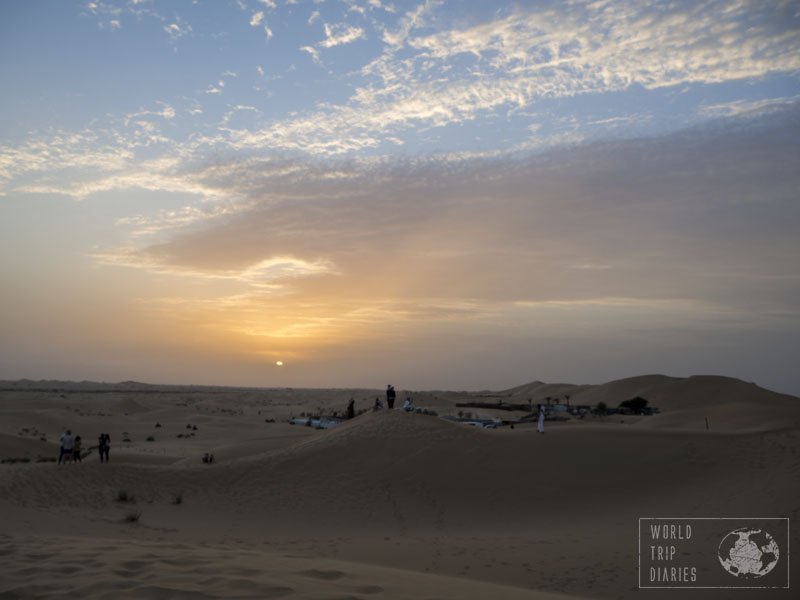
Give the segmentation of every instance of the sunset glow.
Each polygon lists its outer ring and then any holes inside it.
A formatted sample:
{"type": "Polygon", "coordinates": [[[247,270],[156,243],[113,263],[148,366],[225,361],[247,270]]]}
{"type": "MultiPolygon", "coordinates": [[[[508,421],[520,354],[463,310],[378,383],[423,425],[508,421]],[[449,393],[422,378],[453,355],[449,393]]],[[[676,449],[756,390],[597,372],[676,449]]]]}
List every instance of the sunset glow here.
{"type": "Polygon", "coordinates": [[[800,12],[792,2],[387,2],[383,0],[295,0],[179,3],[154,0],[6,2],[0,6],[3,94],[0,104],[0,273],[3,283],[0,328],[0,378],[56,378],[279,386],[381,386],[474,388],[506,387],[531,380],[594,382],[648,372],[725,374],[797,394],[794,359],[800,335],[800,235],[800,12]]]}

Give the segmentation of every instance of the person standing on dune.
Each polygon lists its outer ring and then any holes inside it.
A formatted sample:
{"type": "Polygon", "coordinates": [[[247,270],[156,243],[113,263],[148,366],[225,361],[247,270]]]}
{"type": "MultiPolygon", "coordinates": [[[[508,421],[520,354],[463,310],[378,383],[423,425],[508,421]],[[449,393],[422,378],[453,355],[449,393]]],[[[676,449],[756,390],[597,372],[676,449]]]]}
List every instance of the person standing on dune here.
{"type": "Polygon", "coordinates": [[[71,460],[73,453],[74,445],[74,441],[71,432],[68,428],[61,436],[61,444],[60,453],[59,457],[58,464],[60,464],[64,461],[64,457],[68,456],[71,460]]]}
{"type": "Polygon", "coordinates": [[[109,434],[105,433],[101,433],[98,440],[98,452],[100,457],[101,463],[108,463],[109,457],[110,438],[109,434]]]}
{"type": "Polygon", "coordinates": [[[393,409],[396,393],[394,388],[392,385],[388,385],[386,390],[387,404],[388,409],[393,409]]]}
{"type": "Polygon", "coordinates": [[[82,443],[81,436],[76,436],[74,442],[73,450],[73,454],[72,458],[73,462],[81,462],[82,443]]]}

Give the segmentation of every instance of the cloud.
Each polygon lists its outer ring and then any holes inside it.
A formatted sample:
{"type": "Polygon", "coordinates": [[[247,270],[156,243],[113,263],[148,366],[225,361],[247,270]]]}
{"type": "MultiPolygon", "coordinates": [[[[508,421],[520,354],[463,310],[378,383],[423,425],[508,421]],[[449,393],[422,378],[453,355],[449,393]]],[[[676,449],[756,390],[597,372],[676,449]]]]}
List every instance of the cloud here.
{"type": "Polygon", "coordinates": [[[221,194],[217,201],[203,202],[199,209],[121,225],[134,228],[155,227],[158,238],[134,238],[129,246],[98,253],[107,269],[123,268],[155,273],[165,282],[176,281],[175,292],[142,299],[143,305],[227,340],[226,344],[250,353],[290,352],[311,371],[315,361],[367,365],[352,378],[377,370],[420,377],[419,362],[432,362],[431,369],[462,383],[466,366],[487,365],[474,382],[531,377],[530,357],[554,373],[592,372],[601,356],[603,368],[592,376],[609,378],[608,369],[621,369],[620,375],[653,370],[731,370],[733,348],[749,347],[756,335],[766,352],[798,334],[800,285],[794,258],[800,253],[797,158],[800,154],[800,105],[744,122],[737,120],[664,137],[599,143],[527,157],[459,160],[445,156],[422,159],[350,159],[319,161],[293,158],[216,161],[179,174],[221,194]]]}
{"type": "Polygon", "coordinates": [[[774,110],[779,110],[791,105],[796,104],[800,100],[800,96],[794,96],[790,97],[781,97],[756,100],[739,100],[725,103],[707,104],[701,106],[699,110],[700,115],[707,117],[732,117],[745,115],[750,116],[759,116],[774,110]]]}
{"type": "Polygon", "coordinates": [[[170,120],[175,118],[176,112],[174,108],[168,104],[163,102],[159,102],[163,108],[159,111],[153,111],[141,110],[137,112],[126,115],[124,121],[127,126],[132,120],[142,117],[153,116],[160,117],[166,120],[170,120]]]}
{"type": "Polygon", "coordinates": [[[207,280],[219,280],[243,283],[249,288],[261,290],[281,290],[281,282],[295,278],[312,276],[332,272],[332,266],[325,261],[308,261],[289,256],[277,256],[263,259],[239,269],[194,269],[171,266],[155,258],[149,262],[143,259],[143,254],[127,249],[120,249],[113,252],[95,254],[94,257],[99,264],[143,268],[158,274],[207,280]]]}
{"type": "Polygon", "coordinates": [[[325,22],[324,29],[326,38],[316,45],[322,48],[330,48],[341,45],[345,45],[366,37],[364,30],[360,27],[356,27],[341,23],[332,25],[325,22]]]}
{"type": "Polygon", "coordinates": [[[177,22],[167,24],[162,29],[174,40],[183,37],[192,31],[191,26],[187,25],[182,25],[177,22]]]}
{"type": "Polygon", "coordinates": [[[694,313],[697,326],[741,328],[768,326],[796,317],[800,286],[794,264],[800,213],[791,207],[798,182],[796,158],[800,153],[800,108],[793,109],[746,128],[697,130],[658,139],[610,142],[523,159],[385,161],[343,161],[317,164],[291,159],[215,165],[181,177],[212,192],[241,198],[227,212],[189,215],[188,225],[171,228],[168,238],[126,253],[125,265],[198,277],[236,277],[241,284],[261,278],[242,276],[264,261],[289,256],[305,265],[281,290],[325,306],[345,301],[399,311],[450,303],[461,307],[453,319],[544,328],[546,320],[531,315],[582,314],[600,305],[607,319],[639,308],[650,316],[640,322],[679,323],[685,313],[694,313]]]}
{"type": "Polygon", "coordinates": [[[117,139],[100,135],[93,131],[87,130],[78,133],[66,132],[58,132],[45,137],[31,139],[18,146],[0,146],[0,190],[7,191],[13,182],[14,187],[24,186],[26,176],[47,173],[51,178],[71,169],[74,173],[92,172],[95,177],[100,173],[118,170],[129,165],[134,156],[134,142],[120,146],[117,139]]]}
{"type": "MultiPolygon", "coordinates": [[[[154,115],[176,122],[178,112],[168,103],[160,110],[130,114],[124,124],[136,132],[108,132],[109,141],[116,135],[133,148],[163,145],[203,160],[204,153],[251,156],[295,153],[309,157],[362,156],[395,150],[398,145],[417,143],[433,130],[456,126],[486,118],[524,118],[512,143],[499,138],[492,147],[464,150],[451,158],[502,156],[507,150],[540,150],[556,144],[570,144],[652,121],[652,113],[609,115],[554,115],[534,112],[544,101],[618,92],[636,84],[658,88],[678,82],[730,80],[796,70],[800,55],[791,51],[798,34],[797,19],[778,6],[759,4],[750,6],[709,4],[675,4],[652,6],[600,2],[560,5],[556,14],[546,5],[500,13],[477,25],[441,29],[437,2],[425,2],[397,18],[395,30],[384,29],[384,52],[355,74],[351,97],[339,103],[325,103],[275,119],[264,118],[235,129],[221,114],[212,115],[197,104],[187,109],[194,115],[209,114],[209,128],[190,142],[166,137],[154,115]]],[[[782,108],[792,97],[756,101],[743,100],[704,106],[696,110],[700,118],[782,108]]],[[[8,174],[45,172],[22,164],[31,151],[6,143],[0,169],[8,174]]],[[[326,25],[325,44],[331,46],[360,35],[350,25],[326,25]]],[[[219,96],[225,88],[226,73],[201,93],[219,96]]],[[[323,45],[299,48],[321,65],[323,45]]],[[[53,188],[52,181],[25,181],[25,187],[53,188]]],[[[68,156],[66,163],[87,162],[79,157],[68,156]]],[[[36,144],[47,145],[47,136],[41,136],[36,144]]],[[[80,143],[70,152],[80,153],[80,143]]],[[[95,149],[87,142],[90,157],[95,149]]],[[[56,135],[52,145],[61,147],[56,135]]]]}
{"type": "MultiPolygon", "coordinates": [[[[342,45],[345,45],[366,37],[363,29],[359,27],[353,27],[346,24],[336,24],[332,25],[325,23],[324,28],[326,38],[312,46],[303,46],[298,49],[309,54],[315,64],[322,65],[320,53],[320,49],[327,49],[342,45]]],[[[308,20],[309,24],[314,22],[319,15],[319,13],[315,11],[308,20]]]]}
{"type": "Polygon", "coordinates": [[[263,11],[254,12],[250,20],[250,26],[254,27],[258,27],[261,23],[263,21],[264,15],[263,11]]]}
{"type": "Polygon", "coordinates": [[[173,41],[192,32],[192,27],[184,23],[175,13],[170,17],[166,17],[155,9],[152,3],[139,0],[108,2],[98,0],[88,2],[84,5],[91,15],[96,16],[99,28],[114,31],[122,28],[124,18],[133,17],[137,23],[147,22],[158,24],[161,30],[167,33],[173,41]]]}
{"type": "MultiPolygon", "coordinates": [[[[759,5],[756,9],[720,11],[716,5],[660,5],[656,7],[602,3],[567,5],[557,14],[544,9],[520,11],[466,29],[451,29],[424,35],[414,35],[438,8],[436,3],[424,3],[401,17],[399,29],[382,32],[386,51],[361,69],[367,82],[357,87],[348,101],[232,136],[235,146],[281,148],[319,154],[338,154],[374,148],[407,132],[428,128],[441,128],[473,121],[480,117],[520,111],[542,101],[624,91],[636,85],[653,90],[688,83],[714,84],[800,69],[800,55],[791,49],[800,46],[800,27],[780,24],[773,6],[759,5]]],[[[363,30],[343,24],[325,25],[326,39],[313,46],[302,47],[318,65],[323,61],[319,51],[363,38],[363,30]]],[[[581,133],[558,132],[552,139],[582,139],[581,133]]],[[[600,123],[595,119],[592,126],[619,127],[622,121],[600,123]]],[[[540,136],[531,136],[526,148],[542,143],[540,136]]],[[[650,118],[644,113],[639,120],[644,123],[650,118]]]]}
{"type": "MultiPolygon", "coordinates": [[[[354,73],[351,97],[336,103],[316,103],[316,107],[226,133],[218,138],[221,144],[237,151],[301,152],[318,157],[381,151],[412,140],[419,144],[425,132],[455,127],[489,118],[507,119],[524,114],[544,103],[590,95],[600,97],[638,87],[653,91],[681,85],[710,85],[798,71],[800,64],[800,18],[784,5],[711,2],[656,4],[593,2],[542,4],[494,13],[489,20],[467,26],[452,27],[440,17],[441,2],[428,0],[397,17],[392,25],[376,25],[384,43],[383,52],[354,73]]],[[[651,111],[635,114],[586,116],[576,113],[572,125],[545,113],[518,127],[515,141],[479,150],[488,156],[512,146],[520,150],[542,149],[557,144],[577,141],[659,126],[651,111]],[[527,139],[519,133],[529,130],[527,139]]],[[[344,23],[324,24],[325,39],[298,49],[322,66],[325,51],[366,38],[365,29],[344,23]]],[[[691,117],[703,119],[744,110],[743,100],[700,107],[691,117]]],[[[204,94],[221,94],[225,79],[206,88],[204,94]]],[[[268,40],[273,32],[268,26],[264,31],[268,40]]]]}
{"type": "Polygon", "coordinates": [[[321,64],[321,60],[317,49],[311,46],[303,46],[299,48],[300,51],[308,53],[311,57],[314,63],[321,64]]]}

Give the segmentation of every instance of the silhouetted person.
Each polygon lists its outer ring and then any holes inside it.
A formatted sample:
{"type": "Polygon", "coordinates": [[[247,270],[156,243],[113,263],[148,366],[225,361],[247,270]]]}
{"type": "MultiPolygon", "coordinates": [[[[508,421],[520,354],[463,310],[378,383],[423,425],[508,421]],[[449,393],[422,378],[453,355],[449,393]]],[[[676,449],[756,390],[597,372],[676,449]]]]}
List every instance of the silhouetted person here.
{"type": "Polygon", "coordinates": [[[354,403],[354,399],[351,398],[348,404],[347,409],[347,419],[353,419],[355,415],[354,403]]]}
{"type": "Polygon", "coordinates": [[[376,411],[380,410],[383,408],[383,404],[379,397],[376,397],[374,406],[373,410],[376,411]]]}
{"type": "Polygon", "coordinates": [[[73,454],[72,458],[74,462],[81,462],[81,455],[82,445],[81,436],[76,436],[74,441],[73,454]]]}
{"type": "Polygon", "coordinates": [[[100,456],[101,463],[108,463],[109,459],[110,441],[110,435],[106,433],[101,433],[98,439],[98,452],[100,456]]]}
{"type": "Polygon", "coordinates": [[[393,409],[394,403],[396,397],[396,393],[394,388],[392,385],[388,385],[386,390],[387,404],[388,409],[393,409]]]}
{"type": "Polygon", "coordinates": [[[544,433],[544,429],[545,411],[543,406],[540,403],[538,406],[538,433],[544,433]]]}

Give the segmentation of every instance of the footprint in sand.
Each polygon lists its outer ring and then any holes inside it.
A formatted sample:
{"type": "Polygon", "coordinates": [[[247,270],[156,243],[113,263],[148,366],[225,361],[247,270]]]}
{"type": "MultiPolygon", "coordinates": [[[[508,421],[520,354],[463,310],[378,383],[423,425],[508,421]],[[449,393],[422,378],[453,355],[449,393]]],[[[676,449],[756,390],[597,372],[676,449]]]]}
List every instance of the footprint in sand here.
{"type": "Polygon", "coordinates": [[[140,571],[148,567],[152,564],[150,561],[144,561],[130,560],[121,563],[121,566],[125,569],[132,571],[140,571]]]}
{"type": "Polygon", "coordinates": [[[364,594],[376,594],[381,593],[385,590],[381,586],[375,585],[364,585],[356,588],[356,592],[364,594]]]}
{"type": "Polygon", "coordinates": [[[339,580],[347,575],[343,572],[335,570],[324,570],[311,569],[300,572],[300,574],[309,577],[322,580],[331,581],[339,580]]]}

